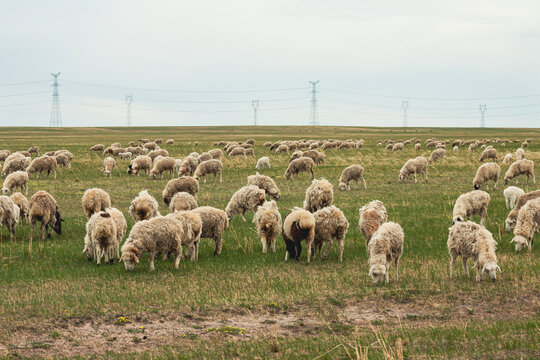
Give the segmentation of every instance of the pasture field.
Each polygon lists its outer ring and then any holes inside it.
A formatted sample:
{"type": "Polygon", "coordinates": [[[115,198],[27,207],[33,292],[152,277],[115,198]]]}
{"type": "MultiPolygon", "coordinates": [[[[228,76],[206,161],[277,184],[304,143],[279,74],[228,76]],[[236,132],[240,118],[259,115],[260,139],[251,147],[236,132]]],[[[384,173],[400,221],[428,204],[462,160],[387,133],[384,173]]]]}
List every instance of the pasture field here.
{"type": "MultiPolygon", "coordinates": [[[[405,161],[420,154],[429,157],[424,140],[433,136],[441,140],[486,138],[533,139],[526,156],[536,162],[537,184],[528,184],[525,191],[540,189],[540,131],[536,129],[406,129],[325,127],[194,127],[150,128],[1,128],[0,147],[16,151],[38,144],[43,152],[65,148],[75,154],[71,169],[60,169],[56,180],[31,177],[28,198],[38,190],[48,190],[56,199],[65,221],[61,237],[55,234],[47,241],[34,240],[32,259],[28,253],[29,226],[19,224],[14,241],[10,242],[7,228],[0,227],[0,358],[57,357],[219,359],[279,358],[296,359],[394,359],[411,358],[434,359],[540,359],[540,246],[538,238],[531,252],[516,254],[510,241],[513,235],[504,231],[504,221],[508,213],[502,191],[505,187],[502,178],[509,165],[503,165],[498,190],[490,190],[491,198],[486,225],[498,243],[497,254],[502,271],[495,282],[474,280],[474,269],[468,279],[459,266],[453,279],[449,278],[449,258],[446,245],[454,201],[461,194],[471,190],[481,148],[470,152],[464,147],[454,154],[449,147],[445,160],[429,166],[429,183],[398,183],[398,172],[405,161]],[[213,257],[213,240],[203,239],[198,262],[182,261],[177,272],[171,260],[156,260],[156,271],[150,273],[147,255],[133,272],[127,272],[122,264],[100,265],[88,261],[82,253],[86,219],[80,203],[85,189],[98,186],[110,194],[113,204],[125,214],[129,230],[134,223],[128,213],[129,203],[144,188],[159,200],[161,214],[169,213],[160,195],[169,178],[154,180],[144,176],[135,177],[127,175],[128,160],[118,160],[111,178],[102,176],[102,154],[88,151],[91,144],[136,141],[140,138],[174,138],[176,145],[162,145],[175,158],[212,149],[212,142],[256,140],[255,157],[224,159],[223,183],[201,183],[197,197],[199,206],[209,205],[223,209],[232,195],[254,172],[257,157],[270,156],[272,169],[259,171],[274,178],[283,195],[277,204],[283,217],[295,206],[301,206],[311,179],[305,172],[290,182],[283,177],[290,155],[276,155],[261,145],[267,141],[302,139],[365,139],[364,149],[326,151],[326,163],[314,169],[316,178],[324,177],[334,184],[334,204],[342,209],[349,222],[343,262],[339,263],[335,244],[326,261],[317,260],[306,266],[305,243],[300,262],[284,262],[285,246],[280,235],[276,253],[263,254],[250,212],[245,223],[235,216],[225,234],[222,255],[213,257]],[[390,220],[400,223],[405,233],[404,253],[400,263],[400,280],[396,283],[392,268],[390,284],[374,287],[369,279],[365,243],[358,227],[358,208],[375,198],[384,201],[390,220]],[[363,165],[368,188],[341,192],[336,188],[342,168],[355,163],[363,165]],[[376,146],[378,139],[406,139],[417,137],[423,142],[421,152],[408,145],[403,152],[390,152],[376,146]]],[[[501,157],[521,146],[512,142],[504,147],[494,143],[501,157]]]]}

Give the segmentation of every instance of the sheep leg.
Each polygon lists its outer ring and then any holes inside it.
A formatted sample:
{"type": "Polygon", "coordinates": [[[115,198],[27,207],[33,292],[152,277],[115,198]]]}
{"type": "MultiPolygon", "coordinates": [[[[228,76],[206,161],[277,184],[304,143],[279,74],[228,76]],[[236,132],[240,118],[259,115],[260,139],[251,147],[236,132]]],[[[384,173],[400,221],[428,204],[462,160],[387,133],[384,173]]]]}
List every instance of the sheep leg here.
{"type": "Polygon", "coordinates": [[[475,267],[476,271],[476,281],[479,282],[481,281],[481,278],[480,271],[478,263],[475,267]]]}
{"type": "Polygon", "coordinates": [[[222,171],[220,171],[219,174],[219,182],[222,183],[222,171]]]}
{"type": "Polygon", "coordinates": [[[182,252],[180,251],[175,253],[175,259],[174,266],[177,271],[179,269],[179,265],[180,261],[182,258],[182,252]]]}
{"type": "Polygon", "coordinates": [[[155,269],[154,262],[154,258],[156,254],[155,252],[150,252],[149,256],[150,264],[150,271],[154,271],[155,269]]]}
{"type": "Polygon", "coordinates": [[[272,239],[271,238],[270,243],[271,249],[274,254],[276,251],[275,245],[276,243],[276,238],[272,239]]]}
{"type": "Polygon", "coordinates": [[[193,256],[195,261],[199,260],[198,259],[198,249],[199,241],[195,242],[194,243],[194,252],[193,256]]]}
{"type": "Polygon", "coordinates": [[[469,269],[467,263],[468,258],[464,257],[462,257],[462,263],[464,272],[467,276],[467,277],[471,276],[469,274],[469,269]]]}
{"type": "Polygon", "coordinates": [[[532,173],[531,176],[532,174],[533,183],[536,184],[534,172],[532,172],[532,173]]]}
{"type": "Polygon", "coordinates": [[[385,277],[385,281],[388,285],[389,281],[389,271],[388,264],[385,265],[386,269],[385,277]]]}
{"type": "Polygon", "coordinates": [[[314,173],[312,168],[310,169],[311,177],[313,180],[314,178],[314,173]]]}
{"type": "Polygon", "coordinates": [[[415,171],[414,174],[415,183],[417,183],[417,174],[415,171]]]}
{"type": "Polygon", "coordinates": [[[399,273],[398,268],[399,262],[399,258],[396,258],[395,261],[395,265],[396,277],[396,281],[400,280],[399,279],[399,273]]]}
{"type": "Polygon", "coordinates": [[[453,275],[454,269],[457,255],[453,252],[451,253],[450,268],[450,276],[452,279],[453,275]]]}
{"type": "Polygon", "coordinates": [[[215,243],[215,247],[214,256],[220,254],[222,250],[222,240],[221,236],[219,237],[214,239],[215,243]]]}
{"type": "Polygon", "coordinates": [[[41,228],[40,226],[41,232],[41,236],[43,242],[45,239],[46,228],[45,227],[45,223],[43,220],[41,223],[41,228]]]}
{"type": "Polygon", "coordinates": [[[362,175],[362,179],[363,183],[365,189],[367,190],[367,187],[366,182],[364,177],[362,175]]]}
{"type": "Polygon", "coordinates": [[[344,242],[342,238],[339,242],[339,261],[341,264],[343,255],[344,249],[344,242]]]}
{"type": "Polygon", "coordinates": [[[53,170],[54,178],[54,179],[58,178],[56,176],[56,170],[53,170]]]}
{"type": "Polygon", "coordinates": [[[262,247],[262,253],[266,253],[267,251],[267,239],[263,236],[261,237],[262,247]]]}
{"type": "Polygon", "coordinates": [[[243,222],[246,222],[246,220],[244,216],[245,212],[244,210],[241,215],[243,222]]]}
{"type": "Polygon", "coordinates": [[[484,226],[485,226],[486,217],[487,213],[486,211],[482,211],[481,215],[481,219],[480,224],[484,226]]]}
{"type": "Polygon", "coordinates": [[[312,251],[312,242],[314,241],[311,241],[307,243],[307,263],[309,264],[311,259],[312,251]]]}
{"type": "Polygon", "coordinates": [[[36,220],[33,216],[30,220],[31,226],[30,232],[29,249],[28,249],[29,251],[30,257],[32,253],[32,244],[33,240],[34,228],[36,220]]]}
{"type": "MultiPolygon", "coordinates": [[[[324,255],[323,259],[326,260],[331,247],[332,247],[333,243],[332,239],[331,238],[327,245],[325,249],[324,255]]],[[[340,255],[341,253],[341,241],[340,243],[340,255]]],[[[322,242],[320,246],[322,247],[322,242]]],[[[320,256],[320,252],[319,250],[319,254],[320,256]]]]}

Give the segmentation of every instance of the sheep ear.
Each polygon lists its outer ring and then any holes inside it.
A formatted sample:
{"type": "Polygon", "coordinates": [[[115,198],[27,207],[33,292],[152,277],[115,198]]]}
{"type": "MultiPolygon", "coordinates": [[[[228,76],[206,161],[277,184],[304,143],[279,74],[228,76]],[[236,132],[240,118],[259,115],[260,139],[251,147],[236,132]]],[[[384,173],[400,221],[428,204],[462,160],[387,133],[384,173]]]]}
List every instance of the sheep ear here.
{"type": "Polygon", "coordinates": [[[515,238],[511,238],[513,239],[509,242],[511,243],[514,243],[515,242],[515,238]]]}
{"type": "Polygon", "coordinates": [[[373,276],[373,268],[371,268],[368,274],[369,276],[373,276]]]}
{"type": "Polygon", "coordinates": [[[497,270],[502,273],[502,272],[499,266],[497,264],[497,270]]]}
{"type": "Polygon", "coordinates": [[[133,257],[134,257],[134,261],[137,263],[139,263],[139,261],[138,257],[134,254],[133,257]]]}

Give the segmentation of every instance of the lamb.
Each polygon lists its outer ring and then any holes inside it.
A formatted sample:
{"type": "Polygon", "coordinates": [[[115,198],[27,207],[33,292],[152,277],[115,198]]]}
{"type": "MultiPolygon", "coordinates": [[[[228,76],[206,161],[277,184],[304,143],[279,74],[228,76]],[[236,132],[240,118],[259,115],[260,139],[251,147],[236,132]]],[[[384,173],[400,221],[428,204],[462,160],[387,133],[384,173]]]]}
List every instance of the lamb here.
{"type": "Polygon", "coordinates": [[[37,221],[41,221],[41,237],[43,241],[45,238],[45,234],[47,234],[47,238],[50,238],[53,229],[58,235],[62,235],[61,223],[64,221],[61,217],[56,201],[52,195],[45,191],[42,190],[35,193],[30,199],[29,212],[29,220],[31,227],[30,232],[29,253],[32,254],[32,246],[34,227],[37,221]]]}
{"type": "Polygon", "coordinates": [[[513,159],[512,160],[513,155],[510,153],[509,153],[505,155],[502,162],[504,164],[511,164],[513,159]]]}
{"type": "Polygon", "coordinates": [[[159,174],[162,180],[163,179],[163,175],[165,172],[169,172],[172,178],[174,175],[175,158],[171,157],[164,157],[155,160],[153,168],[150,170],[150,174],[155,180],[159,174]]]}
{"type": "MultiPolygon", "coordinates": [[[[517,160],[511,164],[504,177],[505,186],[513,179],[521,175],[526,175],[527,177],[526,183],[527,185],[530,177],[532,177],[533,183],[535,183],[534,166],[534,161],[526,159],[517,160]]],[[[516,183],[518,183],[518,181],[516,178],[516,183]]]]}
{"type": "Polygon", "coordinates": [[[121,158],[120,159],[126,160],[129,159],[129,160],[131,159],[133,154],[131,153],[133,152],[125,151],[127,152],[122,152],[117,155],[121,158]]]}
{"type": "Polygon", "coordinates": [[[350,190],[350,183],[355,180],[356,185],[356,189],[358,186],[358,179],[362,179],[365,189],[367,189],[366,183],[363,175],[364,173],[364,168],[359,165],[351,165],[343,170],[340,177],[339,182],[338,188],[342,191],[346,190],[350,190]]]}
{"type": "Polygon", "coordinates": [[[102,144],[95,144],[97,145],[93,145],[90,149],[90,151],[100,151],[100,152],[104,150],[104,145],[102,144]]]}
{"type": "Polygon", "coordinates": [[[122,248],[122,254],[119,260],[124,262],[126,270],[130,271],[134,270],[140,258],[145,252],[149,252],[150,266],[150,271],[155,271],[154,260],[155,256],[160,253],[163,254],[173,253],[175,257],[174,265],[175,269],[179,269],[179,263],[183,256],[182,251],[182,241],[185,236],[182,224],[178,220],[168,217],[158,217],[148,220],[140,221],[133,226],[127,239],[122,248]]]}
{"type": "Polygon", "coordinates": [[[496,162],[498,160],[497,157],[498,154],[496,149],[494,148],[486,148],[481,154],[479,161],[482,162],[487,159],[491,159],[496,162]]]}
{"type": "Polygon", "coordinates": [[[508,210],[512,210],[515,206],[517,201],[520,196],[525,194],[525,191],[519,188],[514,186],[510,186],[503,191],[503,193],[505,197],[506,202],[506,206],[508,210]]]}
{"type": "Polygon", "coordinates": [[[0,195],[0,223],[8,228],[10,235],[10,241],[12,241],[15,234],[16,227],[19,221],[20,212],[20,208],[13,202],[11,198],[3,195],[0,195]]]}
{"type": "Polygon", "coordinates": [[[380,284],[384,279],[387,284],[389,281],[389,268],[392,261],[394,261],[396,274],[396,281],[399,280],[399,271],[398,273],[399,261],[403,251],[404,233],[399,224],[392,222],[387,222],[380,225],[377,231],[373,235],[368,246],[369,254],[369,265],[370,267],[369,274],[374,284],[380,284]]]}
{"type": "Polygon", "coordinates": [[[8,175],[4,181],[2,189],[2,192],[5,196],[9,192],[13,194],[13,191],[20,187],[21,191],[26,190],[26,195],[28,195],[28,187],[29,177],[27,172],[23,171],[17,171],[8,175]]]}
{"type": "Polygon", "coordinates": [[[111,200],[109,194],[103,190],[98,188],[91,188],[86,190],[82,197],[82,206],[88,220],[94,214],[100,211],[103,211],[107,208],[111,208],[111,200]]]}
{"type": "Polygon", "coordinates": [[[486,189],[489,190],[488,181],[494,181],[494,185],[493,190],[496,190],[497,183],[500,175],[500,170],[501,170],[499,165],[495,163],[486,163],[479,167],[473,180],[474,189],[479,190],[483,184],[486,184],[486,189]]]}
{"type": "Polygon", "coordinates": [[[175,219],[181,223],[185,235],[182,239],[182,245],[187,248],[187,252],[190,256],[191,261],[195,261],[198,260],[198,247],[202,233],[202,220],[200,214],[189,211],[177,211],[166,216],[175,219]]]}
{"type": "Polygon", "coordinates": [[[149,194],[147,190],[142,190],[132,201],[129,208],[130,213],[135,222],[146,220],[156,217],[161,216],[159,212],[159,206],[157,200],[153,196],[149,194]]]}
{"type": "Polygon", "coordinates": [[[335,238],[339,246],[339,262],[342,262],[344,246],[344,241],[349,225],[349,224],[342,211],[334,206],[329,206],[317,211],[313,214],[315,221],[314,254],[314,260],[317,255],[317,251],[320,258],[323,244],[328,243],[325,249],[323,259],[327,258],[329,251],[333,244],[333,239],[335,238]]]}
{"type": "Polygon", "coordinates": [[[26,151],[29,153],[35,153],[38,157],[39,155],[39,153],[40,147],[36,146],[32,146],[26,151]]]}
{"type": "Polygon", "coordinates": [[[475,263],[476,273],[476,281],[481,281],[481,274],[487,273],[490,278],[494,281],[496,280],[496,271],[501,271],[497,263],[497,258],[495,253],[496,247],[496,243],[489,231],[483,226],[470,221],[465,222],[458,222],[449,229],[449,235],[447,243],[448,248],[451,259],[450,262],[450,277],[453,277],[455,263],[458,256],[462,257],[463,268],[465,273],[469,276],[467,261],[471,257],[475,263]]]}
{"type": "Polygon", "coordinates": [[[16,157],[11,159],[7,158],[4,164],[4,165],[1,176],[4,177],[12,172],[19,171],[27,169],[31,162],[31,158],[27,157],[25,157],[21,155],[20,157],[16,157]]]}
{"type": "Polygon", "coordinates": [[[29,202],[27,198],[21,193],[17,192],[13,194],[10,197],[14,204],[18,206],[19,210],[19,219],[22,219],[25,224],[28,224],[29,208],[29,202]]]}
{"type": "Polygon", "coordinates": [[[244,215],[246,211],[250,211],[255,212],[258,206],[261,206],[266,201],[265,191],[254,185],[248,185],[241,188],[236,192],[232,196],[230,200],[225,209],[229,220],[230,221],[235,215],[240,214],[244,222],[246,221],[244,215]]]}
{"type": "Polygon", "coordinates": [[[445,149],[441,148],[436,148],[431,154],[429,161],[430,164],[436,161],[444,159],[444,158],[446,151],[445,149]]]}
{"type": "Polygon", "coordinates": [[[239,156],[243,156],[246,157],[246,149],[242,147],[238,146],[231,149],[228,154],[229,157],[239,156]]]}
{"type": "Polygon", "coordinates": [[[306,190],[305,201],[304,199],[303,208],[312,213],[325,207],[332,205],[333,199],[333,188],[332,184],[322,177],[320,180],[314,179],[311,184],[306,190]]]}
{"type": "Polygon", "coordinates": [[[378,229],[380,225],[388,221],[387,212],[385,207],[381,201],[377,200],[374,200],[359,209],[359,227],[365,239],[366,246],[366,250],[369,255],[369,244],[371,239],[373,235],[378,229]]]}
{"type": "Polygon", "coordinates": [[[186,192],[177,192],[172,198],[169,207],[170,213],[177,211],[187,211],[192,210],[198,207],[196,199],[190,194],[186,192]]]}
{"type": "Polygon", "coordinates": [[[256,166],[256,169],[261,169],[266,168],[270,169],[271,168],[270,161],[269,157],[267,157],[266,156],[258,159],[256,166]]]}
{"type": "Polygon", "coordinates": [[[314,162],[311,158],[307,157],[301,157],[296,159],[289,163],[288,167],[284,174],[285,178],[288,180],[301,172],[307,172],[311,173],[311,178],[314,179],[313,167],[315,166],[314,162]]]}
{"type": "Polygon", "coordinates": [[[273,180],[270,176],[260,175],[257,171],[256,174],[248,176],[247,181],[247,185],[254,185],[265,191],[267,194],[276,200],[279,200],[281,195],[279,189],[273,180]]]}
{"type": "Polygon", "coordinates": [[[275,242],[282,230],[282,218],[277,206],[276,202],[274,200],[263,203],[263,205],[259,206],[253,218],[253,221],[256,225],[258,233],[261,238],[262,248],[262,252],[266,253],[268,248],[271,248],[271,252],[275,252],[275,242]]]}
{"type": "Polygon", "coordinates": [[[403,166],[400,171],[399,177],[398,178],[400,183],[404,182],[410,175],[410,174],[414,174],[415,183],[417,183],[417,178],[416,176],[419,172],[422,176],[423,181],[428,181],[428,162],[424,157],[420,156],[413,159],[409,159],[403,166]]]}
{"type": "Polygon", "coordinates": [[[517,221],[518,213],[521,208],[530,200],[540,197],[540,190],[536,190],[525,194],[520,196],[517,201],[515,206],[510,212],[505,222],[505,230],[510,231],[515,228],[517,221]]]}
{"type": "Polygon", "coordinates": [[[208,206],[204,206],[192,210],[192,212],[199,214],[202,221],[202,231],[201,238],[210,238],[214,240],[215,244],[214,256],[221,254],[223,244],[222,240],[223,234],[229,225],[228,215],[225,211],[208,206]]]}
{"type": "Polygon", "coordinates": [[[197,180],[192,177],[182,176],[182,177],[170,180],[167,184],[162,193],[163,200],[166,205],[169,206],[171,200],[174,195],[178,192],[186,192],[190,194],[195,197],[199,189],[199,184],[197,180]]]}
{"type": "Polygon", "coordinates": [[[138,176],[141,171],[145,171],[143,172],[148,175],[152,166],[152,159],[148,156],[142,155],[140,155],[131,161],[128,167],[128,174],[132,174],[138,176]]]}
{"type": "Polygon", "coordinates": [[[61,153],[62,154],[59,154],[54,157],[59,167],[61,166],[69,168],[71,168],[71,163],[69,159],[65,154],[61,153]]]}
{"type": "Polygon", "coordinates": [[[535,232],[537,231],[540,225],[540,198],[536,198],[529,201],[519,210],[516,225],[514,231],[514,238],[510,241],[515,244],[515,251],[520,252],[523,248],[527,247],[529,251],[531,250],[535,232]]]}
{"type": "Polygon", "coordinates": [[[104,176],[111,176],[111,172],[114,167],[115,167],[116,163],[115,159],[111,157],[108,157],[104,159],[103,164],[103,168],[104,176]]]}
{"type": "Polygon", "coordinates": [[[524,159],[525,157],[525,150],[521,148],[518,148],[515,153],[516,155],[516,159],[519,160],[524,159]]]}
{"type": "Polygon", "coordinates": [[[287,261],[289,257],[298,261],[302,250],[301,244],[302,240],[305,240],[307,247],[307,263],[310,263],[311,253],[315,235],[315,219],[312,213],[300,208],[294,208],[285,218],[283,224],[282,234],[286,247],[285,261],[287,261]]]}
{"type": "Polygon", "coordinates": [[[194,173],[194,177],[197,181],[202,177],[204,177],[204,183],[206,183],[206,176],[210,174],[214,174],[212,181],[213,184],[216,177],[219,173],[219,182],[222,183],[222,175],[223,163],[219,160],[215,159],[211,159],[202,162],[198,165],[194,173]]]}
{"type": "Polygon", "coordinates": [[[469,221],[473,215],[479,215],[481,218],[480,224],[485,226],[485,220],[487,215],[487,211],[490,201],[490,196],[487,192],[479,190],[474,190],[467,193],[460,195],[456,201],[453,210],[453,218],[452,223],[461,222],[465,221],[465,217],[469,221]]]}
{"type": "Polygon", "coordinates": [[[185,158],[184,159],[180,172],[182,175],[188,174],[192,176],[198,165],[198,162],[196,158],[190,155],[185,158]]]}

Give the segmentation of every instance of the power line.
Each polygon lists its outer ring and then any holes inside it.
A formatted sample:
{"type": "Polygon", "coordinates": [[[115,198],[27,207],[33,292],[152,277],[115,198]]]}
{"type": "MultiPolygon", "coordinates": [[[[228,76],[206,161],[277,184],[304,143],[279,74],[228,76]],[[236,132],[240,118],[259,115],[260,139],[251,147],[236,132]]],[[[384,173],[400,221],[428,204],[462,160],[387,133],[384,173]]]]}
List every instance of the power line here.
{"type": "Polygon", "coordinates": [[[22,82],[16,83],[0,84],[0,87],[15,86],[25,85],[41,83],[49,82],[51,80],[42,80],[38,81],[22,82]]]}
{"type": "Polygon", "coordinates": [[[37,91],[39,92],[34,92],[20,93],[5,95],[0,95],[1,98],[9,97],[24,96],[31,95],[42,94],[49,93],[49,91],[37,91]]]}

